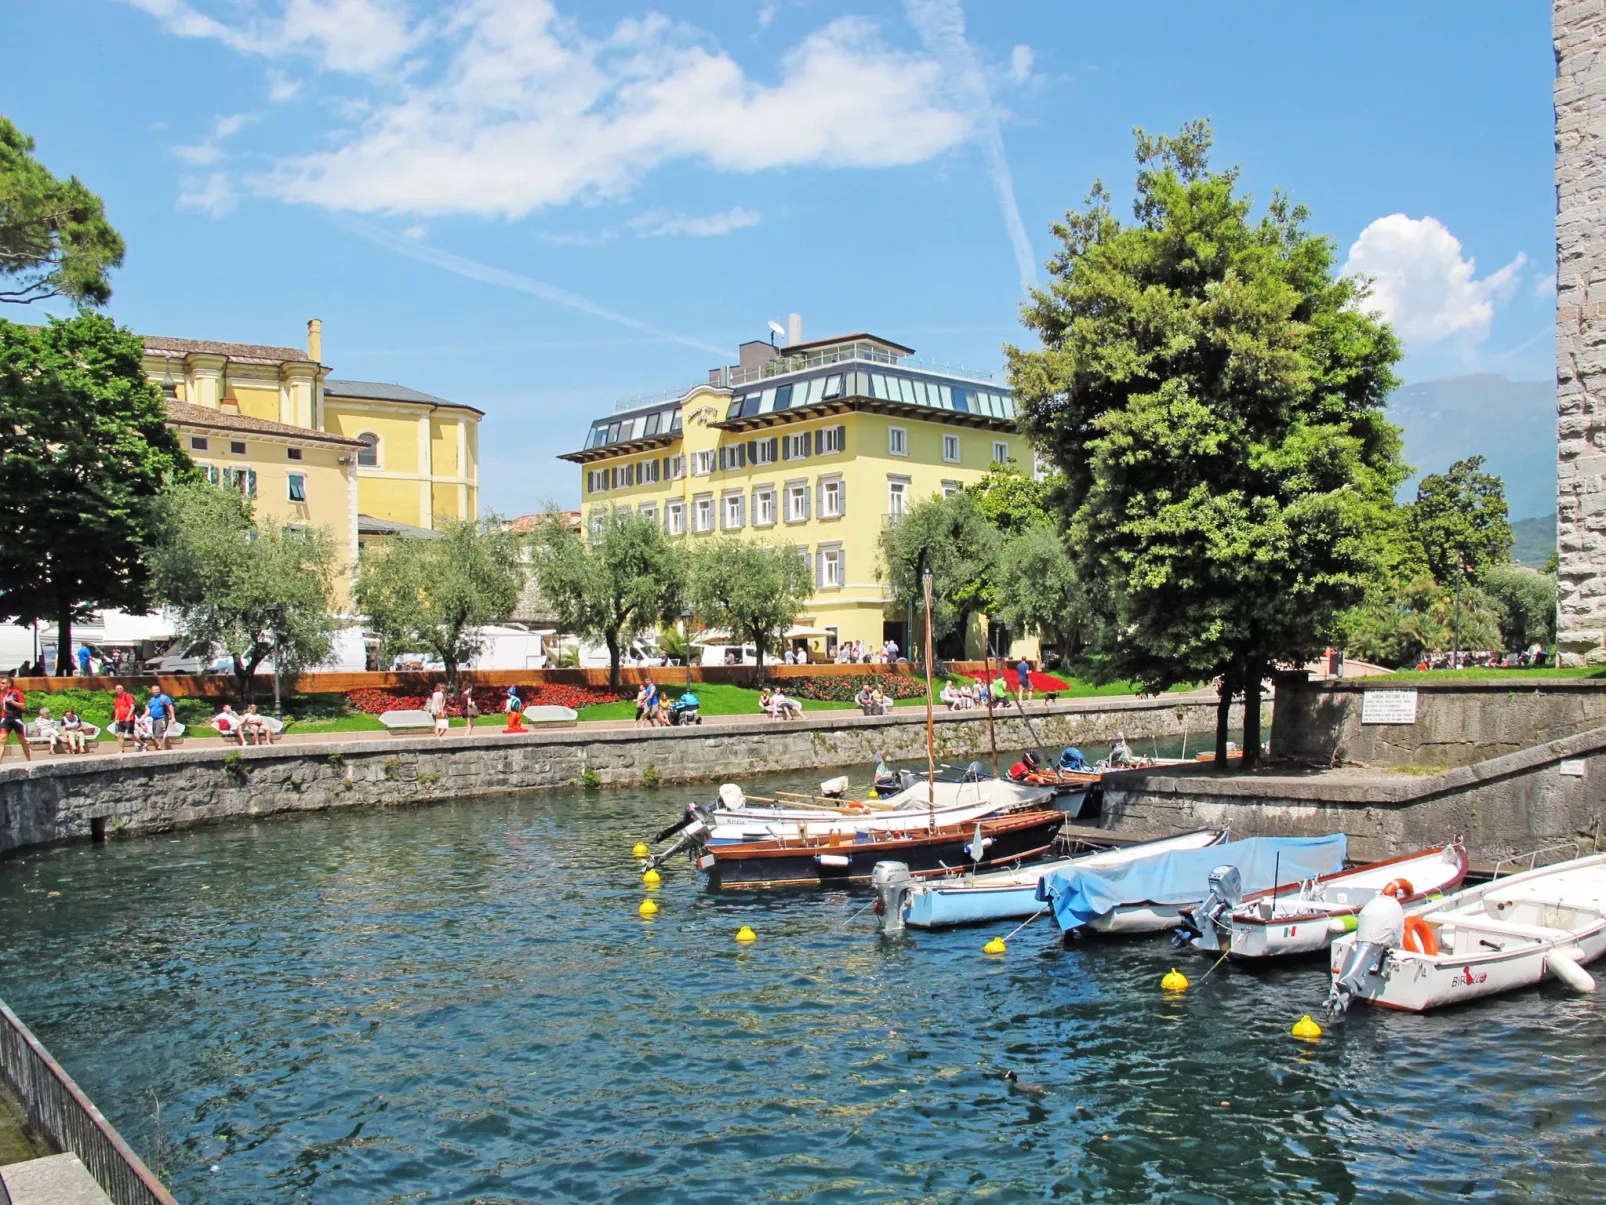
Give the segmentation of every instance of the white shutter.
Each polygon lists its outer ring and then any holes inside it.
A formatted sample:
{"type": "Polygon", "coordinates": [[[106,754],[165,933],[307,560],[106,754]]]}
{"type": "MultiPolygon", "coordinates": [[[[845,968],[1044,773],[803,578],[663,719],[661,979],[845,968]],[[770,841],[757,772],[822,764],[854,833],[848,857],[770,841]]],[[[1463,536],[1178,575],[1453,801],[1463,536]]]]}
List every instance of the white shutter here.
{"type": "Polygon", "coordinates": [[[815,590],[823,589],[824,583],[825,551],[819,549],[815,556],[815,590]]]}
{"type": "Polygon", "coordinates": [[[823,480],[816,482],[815,497],[815,514],[824,519],[828,513],[825,503],[825,484],[823,480]]]}
{"type": "Polygon", "coordinates": [[[802,502],[802,513],[801,518],[807,521],[810,517],[810,507],[809,492],[806,485],[801,492],[802,502]]]}
{"type": "Polygon", "coordinates": [[[846,512],[846,488],[845,479],[837,483],[839,515],[845,516],[846,512]]]}
{"type": "Polygon", "coordinates": [[[738,521],[737,526],[742,527],[746,525],[747,517],[747,497],[744,495],[738,497],[738,521]]]}

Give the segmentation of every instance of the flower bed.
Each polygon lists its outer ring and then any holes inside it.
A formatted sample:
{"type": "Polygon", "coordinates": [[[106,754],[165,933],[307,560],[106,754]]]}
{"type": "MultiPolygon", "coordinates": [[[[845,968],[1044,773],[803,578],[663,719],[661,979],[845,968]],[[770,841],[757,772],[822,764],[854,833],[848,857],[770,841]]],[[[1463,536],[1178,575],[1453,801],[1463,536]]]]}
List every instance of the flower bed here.
{"type": "MultiPolygon", "coordinates": [[[[568,707],[577,711],[585,707],[622,700],[632,696],[603,688],[562,684],[545,684],[536,686],[520,686],[517,691],[525,706],[548,705],[568,707]]],[[[366,688],[346,693],[349,707],[375,716],[392,710],[424,710],[429,695],[393,689],[366,688]]],[[[504,709],[506,688],[482,687],[474,689],[474,699],[482,715],[498,714],[504,709]]],[[[448,696],[448,714],[456,718],[462,715],[459,697],[448,696]]]]}
{"type": "MultiPolygon", "coordinates": [[[[1036,692],[1056,692],[1070,690],[1070,684],[1056,677],[1033,669],[1029,675],[1030,688],[1036,692]]],[[[1011,690],[1015,689],[1017,682],[1015,671],[1011,667],[1003,674],[1006,684],[1011,690]]],[[[975,679],[984,683],[991,683],[991,676],[985,670],[974,675],[975,679]]]]}
{"type": "Polygon", "coordinates": [[[802,700],[851,702],[860,689],[867,685],[880,688],[884,694],[893,699],[909,699],[925,697],[926,683],[924,678],[901,674],[876,674],[849,676],[790,677],[781,681],[783,691],[802,700]]]}

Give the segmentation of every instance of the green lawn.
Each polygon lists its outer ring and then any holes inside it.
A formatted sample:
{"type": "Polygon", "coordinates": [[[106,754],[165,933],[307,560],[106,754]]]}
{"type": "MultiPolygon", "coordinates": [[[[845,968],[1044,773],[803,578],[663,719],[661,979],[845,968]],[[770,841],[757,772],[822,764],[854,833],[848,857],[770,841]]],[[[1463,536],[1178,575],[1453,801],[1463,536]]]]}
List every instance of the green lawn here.
{"type": "Polygon", "coordinates": [[[1433,680],[1508,680],[1573,678],[1590,679],[1606,679],[1606,668],[1595,667],[1573,668],[1541,668],[1516,669],[1476,668],[1461,670],[1398,671],[1390,674],[1363,679],[1369,682],[1399,682],[1433,680]]]}

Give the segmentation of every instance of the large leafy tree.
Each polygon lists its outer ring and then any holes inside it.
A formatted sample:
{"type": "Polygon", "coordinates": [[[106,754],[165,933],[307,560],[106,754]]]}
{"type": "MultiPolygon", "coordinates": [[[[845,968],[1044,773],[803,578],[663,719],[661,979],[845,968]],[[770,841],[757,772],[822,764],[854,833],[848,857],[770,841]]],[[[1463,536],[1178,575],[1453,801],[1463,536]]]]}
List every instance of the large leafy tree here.
{"type": "MultiPolygon", "coordinates": [[[[922,574],[929,569],[932,575],[931,629],[935,640],[963,627],[971,614],[989,610],[993,604],[993,584],[1001,538],[998,529],[986,519],[975,495],[962,490],[945,497],[933,496],[918,502],[894,524],[880,532],[879,546],[882,568],[889,586],[890,605],[897,610],[924,610],[922,574]]],[[[910,648],[919,647],[911,632],[910,648]]]]}
{"type": "Polygon", "coordinates": [[[1513,539],[1501,477],[1481,471],[1485,458],[1476,456],[1453,463],[1445,473],[1427,475],[1419,483],[1415,502],[1408,507],[1411,528],[1422,549],[1435,579],[1447,587],[1478,579],[1489,566],[1507,563],[1513,539]]]}
{"type": "Polygon", "coordinates": [[[0,302],[25,303],[63,296],[82,307],[104,305],[112,292],[106,273],[122,263],[124,242],[105,217],[102,200],[74,177],[61,181],[33,157],[34,141],[4,117],[0,117],[0,302]]]}
{"type": "Polygon", "coordinates": [[[996,613],[1014,632],[1038,635],[1045,644],[1054,646],[1062,661],[1077,652],[1083,642],[1082,627],[1086,605],[1073,562],[1059,534],[1046,523],[1039,523],[1006,538],[999,553],[995,591],[996,613]]]}
{"type": "Polygon", "coordinates": [[[507,531],[494,515],[479,521],[461,520],[443,526],[439,538],[399,537],[365,550],[360,562],[354,598],[384,648],[431,650],[444,664],[448,690],[456,695],[460,668],[484,647],[481,627],[514,611],[524,582],[520,537],[507,531]]]}
{"type": "Polygon", "coordinates": [[[685,573],[683,549],[666,536],[656,521],[630,509],[597,507],[592,510],[586,535],[574,529],[560,512],[550,512],[536,528],[532,545],[534,572],[542,596],[550,603],[561,630],[604,642],[609,652],[611,686],[618,687],[622,647],[641,632],[679,616],[685,573]]]}
{"type": "Polygon", "coordinates": [[[737,642],[754,644],[757,655],[757,678],[764,679],[764,655],[778,651],[786,632],[801,614],[815,587],[807,560],[791,546],[770,547],[730,537],[720,537],[697,545],[689,558],[687,581],[689,603],[707,625],[730,629],[737,642]]]}
{"type": "Polygon", "coordinates": [[[252,702],[257,669],[272,656],[278,674],[291,678],[327,658],[336,622],[331,612],[339,566],[334,539],[326,529],[283,528],[258,522],[249,502],[237,491],[201,482],[182,485],[168,497],[159,541],[150,553],[155,594],[161,602],[177,611],[185,638],[209,644],[231,656],[241,704],[252,702]]]}
{"type": "Polygon", "coordinates": [[[1138,134],[1134,220],[1123,224],[1101,184],[1054,230],[1061,242],[1047,288],[1034,291],[1022,314],[1042,349],[1006,349],[1022,427],[1065,473],[1060,494],[1079,578],[1104,581],[1107,631],[1103,673],[1134,678],[1151,691],[1219,674],[1225,683],[1217,728],[1217,755],[1226,754],[1227,704],[1235,687],[1249,689],[1244,729],[1245,759],[1252,766],[1260,745],[1259,683],[1278,662],[1303,663],[1332,642],[1342,612],[1361,600],[1373,556],[1367,527],[1402,479],[1399,433],[1382,414],[1400,349],[1388,326],[1364,311],[1364,283],[1335,276],[1335,244],[1306,230],[1307,212],[1278,194],[1257,220],[1233,170],[1211,169],[1209,126],[1195,121],[1174,137],[1138,134]]]}
{"type": "Polygon", "coordinates": [[[1052,504],[1052,492],[1060,482],[1056,474],[1041,481],[1021,470],[1013,459],[1008,464],[992,467],[977,483],[964,487],[963,492],[973,498],[981,515],[1004,536],[1011,536],[1037,526],[1051,525],[1059,520],[1052,504]]]}
{"type": "Polygon", "coordinates": [[[1555,638],[1557,611],[1556,576],[1511,564],[1490,566],[1484,573],[1480,582],[1481,591],[1499,607],[1501,615],[1499,626],[1505,649],[1521,649],[1535,643],[1549,645],[1555,638]]]}
{"type": "Polygon", "coordinates": [[[83,314],[32,328],[0,321],[0,479],[5,482],[6,504],[0,511],[0,617],[20,622],[54,621],[58,628],[58,673],[72,672],[72,627],[94,608],[118,608],[138,612],[146,609],[148,572],[141,554],[167,522],[155,502],[167,485],[194,477],[195,470],[166,421],[165,403],[143,374],[141,339],[101,315],[83,314]]]}

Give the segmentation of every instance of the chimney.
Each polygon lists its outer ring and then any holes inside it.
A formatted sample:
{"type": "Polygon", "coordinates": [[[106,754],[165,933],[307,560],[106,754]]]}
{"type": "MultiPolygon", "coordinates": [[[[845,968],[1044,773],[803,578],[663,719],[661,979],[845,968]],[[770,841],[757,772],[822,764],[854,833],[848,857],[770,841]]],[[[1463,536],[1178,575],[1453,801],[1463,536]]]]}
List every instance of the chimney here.
{"type": "Polygon", "coordinates": [[[321,363],[321,319],[313,318],[307,322],[307,351],[308,357],[311,361],[321,363]]]}
{"type": "Polygon", "coordinates": [[[802,330],[802,318],[800,313],[793,312],[788,315],[788,346],[795,346],[803,342],[802,330]]]}

